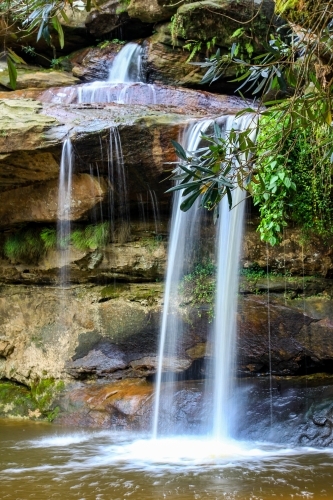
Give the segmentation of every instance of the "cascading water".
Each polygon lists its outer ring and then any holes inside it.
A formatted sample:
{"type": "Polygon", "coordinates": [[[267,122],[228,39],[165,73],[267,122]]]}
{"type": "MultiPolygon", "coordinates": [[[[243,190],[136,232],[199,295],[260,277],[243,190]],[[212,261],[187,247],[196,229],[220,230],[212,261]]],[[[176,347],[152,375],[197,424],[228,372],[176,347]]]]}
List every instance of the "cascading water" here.
{"type": "Polygon", "coordinates": [[[132,42],[127,44],[122,48],[113,61],[109,73],[108,81],[98,81],[79,87],[78,88],[78,103],[107,103],[116,102],[122,104],[126,104],[137,103],[138,94],[133,87],[133,84],[140,85],[140,103],[147,103],[154,104],[156,101],[156,93],[153,85],[143,83],[145,79],[142,63],[143,50],[141,45],[132,42]]]}
{"type": "Polygon", "coordinates": [[[60,167],[58,198],[58,208],[57,239],[57,246],[59,254],[60,282],[61,287],[67,283],[69,278],[68,274],[69,248],[71,225],[70,219],[71,217],[71,199],[72,181],[74,157],[71,140],[68,137],[63,144],[60,167]]]}
{"type": "MultiPolygon", "coordinates": [[[[219,441],[229,439],[232,432],[232,423],[231,419],[232,411],[230,400],[231,400],[233,375],[234,371],[237,301],[239,274],[239,263],[243,230],[245,192],[238,187],[233,192],[233,209],[229,210],[228,201],[225,196],[221,202],[217,230],[217,263],[215,315],[211,337],[212,353],[212,373],[207,385],[211,385],[211,392],[213,397],[211,431],[212,436],[219,441]]],[[[224,125],[224,133],[226,137],[232,129],[240,131],[251,128],[251,140],[255,140],[256,129],[253,115],[244,115],[236,120],[232,115],[228,117],[224,125]]],[[[235,167],[237,167],[236,159],[234,161],[235,167]]]]}
{"type": "MultiPolygon", "coordinates": [[[[232,376],[236,310],[237,305],[238,267],[242,235],[244,204],[244,192],[238,187],[233,194],[233,210],[229,210],[227,199],[222,199],[217,230],[217,290],[214,325],[210,340],[212,357],[208,371],[211,376],[206,385],[206,405],[211,407],[207,414],[212,416],[210,422],[201,430],[219,440],[226,440],[230,435],[230,426],[228,420],[230,406],[229,402],[232,376]],[[207,397],[208,392],[213,397],[207,397]]],[[[200,226],[200,211],[197,203],[187,212],[180,211],[181,192],[177,191],[174,197],[165,291],[161,331],[153,423],[153,438],[159,437],[161,420],[167,418],[170,422],[171,414],[166,415],[166,407],[171,411],[173,398],[175,393],[175,379],[177,346],[181,343],[183,324],[176,312],[176,307],[179,303],[178,293],[180,281],[184,273],[185,264],[183,258],[188,261],[193,253],[193,249],[198,245],[198,234],[195,230],[200,226]],[[162,380],[166,381],[168,389],[163,391],[163,412],[161,408],[161,400],[162,380]]],[[[198,149],[202,134],[206,132],[214,120],[205,120],[190,126],[182,141],[185,150],[194,151],[198,149]]],[[[233,115],[218,120],[226,138],[231,129],[243,130],[249,126],[252,116],[246,116],[237,120],[233,115]]]]}
{"type": "Polygon", "coordinates": [[[143,82],[142,59],[142,47],[132,41],[124,46],[114,59],[109,72],[108,83],[124,83],[143,82]]]}
{"type": "MultiPolygon", "coordinates": [[[[185,263],[183,256],[190,260],[196,245],[194,234],[200,224],[201,211],[197,209],[199,204],[194,205],[190,211],[184,212],[180,210],[181,198],[181,192],[177,191],[174,196],[171,226],[166,279],[165,283],[164,304],[161,325],[157,376],[156,381],[153,426],[153,438],[157,437],[159,433],[159,428],[162,418],[170,420],[170,413],[172,406],[172,400],[175,390],[174,384],[175,380],[175,372],[178,368],[177,353],[182,340],[183,324],[177,313],[179,286],[180,281],[184,273],[185,263]],[[163,392],[163,412],[161,408],[161,396],[162,379],[167,382],[168,390],[163,392]]],[[[211,119],[192,124],[185,133],[182,142],[184,148],[188,151],[194,151],[198,148],[202,135],[213,122],[211,119]]]]}

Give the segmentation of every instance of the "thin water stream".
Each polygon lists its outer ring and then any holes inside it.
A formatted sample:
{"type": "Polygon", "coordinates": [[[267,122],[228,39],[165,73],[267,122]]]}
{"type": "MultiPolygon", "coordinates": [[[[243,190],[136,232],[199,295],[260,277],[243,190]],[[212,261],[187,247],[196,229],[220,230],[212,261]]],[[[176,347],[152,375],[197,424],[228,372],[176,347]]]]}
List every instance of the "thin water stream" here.
{"type": "Polygon", "coordinates": [[[182,438],[161,440],[157,447],[155,441],[136,436],[129,437],[124,434],[106,432],[74,430],[45,424],[26,422],[7,421],[0,422],[0,498],[9,500],[48,499],[122,500],[128,498],[135,500],[196,500],[200,499],[243,500],[309,499],[314,500],[333,498],[333,449],[317,450],[309,448],[290,449],[271,445],[259,448],[255,443],[234,443],[222,450],[217,450],[212,441],[182,438]]]}

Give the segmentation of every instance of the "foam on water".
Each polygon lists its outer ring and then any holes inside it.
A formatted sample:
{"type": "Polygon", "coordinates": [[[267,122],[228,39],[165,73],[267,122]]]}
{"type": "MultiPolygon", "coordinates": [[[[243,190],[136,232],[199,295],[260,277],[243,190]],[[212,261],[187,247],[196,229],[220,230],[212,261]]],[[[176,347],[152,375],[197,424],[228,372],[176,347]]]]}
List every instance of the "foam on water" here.
{"type": "MultiPolygon", "coordinates": [[[[327,456],[333,454],[332,448],[318,450],[310,447],[289,448],[267,443],[242,442],[233,440],[220,441],[212,438],[179,436],[155,439],[139,438],[132,440],[125,434],[111,434],[107,431],[98,433],[79,433],[42,438],[38,440],[21,442],[20,447],[44,448],[51,452],[63,447],[67,447],[68,458],[65,463],[52,465],[55,469],[64,470],[78,470],[96,468],[108,466],[118,466],[123,469],[156,470],[165,470],[176,473],[180,470],[206,470],[212,468],[230,468],[243,465],[251,469],[259,469],[269,462],[279,464],[276,460],[280,458],[286,460],[305,454],[316,454],[321,453],[327,456]],[[85,445],[83,453],[80,445],[85,445]]],[[[5,469],[3,473],[15,472],[16,473],[40,470],[47,470],[52,466],[44,463],[43,465],[23,468],[18,467],[5,469]]]]}

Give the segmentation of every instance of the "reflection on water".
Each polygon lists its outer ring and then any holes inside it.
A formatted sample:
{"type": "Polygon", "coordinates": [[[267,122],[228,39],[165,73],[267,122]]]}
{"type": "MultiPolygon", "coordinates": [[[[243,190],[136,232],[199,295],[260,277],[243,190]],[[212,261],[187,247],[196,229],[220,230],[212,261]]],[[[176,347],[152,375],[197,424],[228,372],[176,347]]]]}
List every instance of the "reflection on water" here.
{"type": "Polygon", "coordinates": [[[310,448],[286,449],[281,447],[248,443],[232,442],[223,444],[203,439],[183,438],[166,439],[155,441],[138,436],[130,438],[124,434],[112,434],[108,432],[76,431],[38,423],[1,421],[0,427],[0,499],[39,499],[122,500],[128,497],[134,500],[178,499],[271,500],[279,498],[294,499],[333,499],[333,479],[332,475],[333,449],[317,450],[310,448]]]}

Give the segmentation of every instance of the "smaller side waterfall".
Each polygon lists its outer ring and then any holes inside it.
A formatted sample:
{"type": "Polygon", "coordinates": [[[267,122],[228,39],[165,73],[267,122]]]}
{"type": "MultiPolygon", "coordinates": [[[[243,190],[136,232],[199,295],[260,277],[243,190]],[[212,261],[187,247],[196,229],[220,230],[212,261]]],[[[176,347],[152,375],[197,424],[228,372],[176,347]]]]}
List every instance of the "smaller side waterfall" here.
{"type": "MultiPolygon", "coordinates": [[[[142,49],[141,45],[132,42],[127,44],[122,48],[113,61],[110,68],[108,81],[98,81],[78,87],[78,103],[106,103],[117,102],[123,104],[127,104],[131,103],[131,85],[135,83],[143,85],[144,78],[142,66],[142,49]]],[[[147,86],[150,94],[152,92],[150,88],[152,86],[147,86]]]]}
{"type": "Polygon", "coordinates": [[[71,225],[70,219],[71,217],[71,201],[72,181],[74,157],[71,141],[68,137],[63,144],[60,167],[58,198],[58,212],[57,235],[57,246],[59,254],[60,281],[60,285],[65,285],[69,279],[67,266],[69,261],[69,249],[71,225]]]}
{"type": "Polygon", "coordinates": [[[109,137],[107,162],[108,166],[108,176],[111,186],[109,193],[109,205],[110,209],[109,218],[111,222],[111,231],[114,235],[115,229],[115,209],[117,204],[118,213],[118,217],[120,221],[117,237],[118,241],[125,241],[129,235],[130,227],[130,218],[128,202],[127,181],[126,172],[124,162],[120,135],[117,127],[111,127],[109,137]],[[116,201],[115,197],[115,185],[118,196],[116,201]]]}
{"type": "Polygon", "coordinates": [[[107,81],[98,81],[78,87],[77,91],[79,96],[77,98],[79,103],[111,103],[113,102],[121,104],[157,104],[156,91],[154,85],[145,83],[145,76],[142,63],[143,59],[143,50],[142,46],[134,42],[130,42],[123,47],[114,59],[110,67],[109,76],[107,81]]]}

